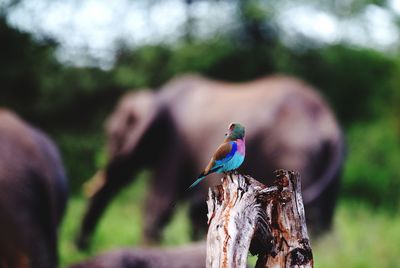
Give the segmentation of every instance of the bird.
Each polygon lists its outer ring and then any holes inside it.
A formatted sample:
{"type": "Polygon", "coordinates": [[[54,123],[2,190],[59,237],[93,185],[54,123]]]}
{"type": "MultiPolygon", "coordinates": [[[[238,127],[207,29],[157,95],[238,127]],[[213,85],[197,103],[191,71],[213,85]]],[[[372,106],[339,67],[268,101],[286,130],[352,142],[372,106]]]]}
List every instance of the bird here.
{"type": "Polygon", "coordinates": [[[222,144],[219,146],[213,155],[205,169],[201,172],[197,178],[187,189],[188,191],[197,185],[208,175],[212,173],[227,173],[235,170],[240,167],[244,160],[245,156],[245,128],[241,124],[237,123],[231,123],[228,128],[228,131],[225,135],[226,137],[222,144]]]}

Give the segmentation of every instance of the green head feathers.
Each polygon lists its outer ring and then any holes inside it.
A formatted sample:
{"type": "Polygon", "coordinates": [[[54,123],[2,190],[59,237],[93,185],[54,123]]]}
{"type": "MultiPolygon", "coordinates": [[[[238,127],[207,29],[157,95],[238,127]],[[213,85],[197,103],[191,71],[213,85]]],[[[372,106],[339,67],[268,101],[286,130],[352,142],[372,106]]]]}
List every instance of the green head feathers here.
{"type": "Polygon", "coordinates": [[[237,123],[231,123],[229,126],[229,127],[228,131],[226,135],[228,139],[233,140],[239,139],[243,139],[245,134],[245,130],[243,126],[241,124],[237,123]]]}

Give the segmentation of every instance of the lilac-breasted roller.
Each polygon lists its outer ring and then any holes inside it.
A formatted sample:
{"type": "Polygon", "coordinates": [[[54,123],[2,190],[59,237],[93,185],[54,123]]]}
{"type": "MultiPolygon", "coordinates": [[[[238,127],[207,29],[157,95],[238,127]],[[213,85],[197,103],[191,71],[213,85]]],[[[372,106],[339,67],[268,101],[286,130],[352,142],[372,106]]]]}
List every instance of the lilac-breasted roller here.
{"type": "Polygon", "coordinates": [[[212,157],[206,168],[204,170],[198,177],[197,179],[188,189],[192,188],[202,181],[206,176],[212,173],[223,173],[235,170],[240,167],[244,160],[245,154],[245,141],[244,137],[245,133],[245,130],[243,126],[237,123],[230,123],[226,137],[224,141],[218,148],[212,157]]]}

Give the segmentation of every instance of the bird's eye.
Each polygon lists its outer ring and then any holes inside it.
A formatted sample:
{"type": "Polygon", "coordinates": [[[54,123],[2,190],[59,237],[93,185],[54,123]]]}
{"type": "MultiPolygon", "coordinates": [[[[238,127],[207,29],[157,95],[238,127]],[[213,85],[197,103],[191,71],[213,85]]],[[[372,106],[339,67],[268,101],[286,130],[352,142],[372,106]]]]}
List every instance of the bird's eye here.
{"type": "Polygon", "coordinates": [[[235,127],[235,124],[231,124],[229,127],[230,131],[231,130],[235,127]]]}

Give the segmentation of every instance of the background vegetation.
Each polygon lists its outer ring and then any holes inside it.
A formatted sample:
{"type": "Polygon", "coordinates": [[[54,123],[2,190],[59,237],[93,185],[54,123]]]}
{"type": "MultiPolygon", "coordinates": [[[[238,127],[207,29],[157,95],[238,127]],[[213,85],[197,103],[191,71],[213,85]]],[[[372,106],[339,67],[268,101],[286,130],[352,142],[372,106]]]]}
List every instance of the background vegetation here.
{"type": "MultiPolygon", "coordinates": [[[[279,29],[274,28],[274,18],[257,4],[263,1],[239,1],[237,22],[242,26],[210,38],[199,38],[194,35],[188,20],[185,34],[173,44],[159,42],[132,47],[121,45],[115,56],[115,63],[108,69],[97,67],[80,67],[61,63],[55,55],[60,44],[50,36],[38,39],[34,34],[22,31],[8,23],[7,16],[11,6],[2,7],[0,14],[0,105],[13,109],[26,119],[50,133],[60,147],[70,180],[71,194],[69,209],[62,228],[61,261],[65,265],[107,249],[136,245],[140,242],[141,226],[140,210],[145,192],[147,172],[142,173],[141,178],[114,201],[98,229],[92,250],[86,253],[79,253],[72,244],[86,202],[81,193],[82,183],[93,175],[96,169],[102,166],[105,160],[102,123],[115,104],[119,96],[128,90],[146,87],[156,90],[173,76],[188,72],[197,72],[213,78],[234,81],[243,81],[278,72],[299,76],[319,88],[330,102],[344,128],[348,146],[348,155],[344,172],[342,188],[333,231],[325,237],[313,242],[316,266],[322,267],[400,267],[398,256],[400,237],[400,121],[399,117],[400,85],[400,65],[398,47],[389,52],[359,47],[343,42],[320,45],[305,37],[300,42],[301,46],[291,46],[282,41],[279,29]]],[[[190,230],[183,207],[165,232],[163,245],[173,245],[188,242],[188,237],[177,236],[175,230],[190,230]]],[[[352,1],[352,9],[343,15],[341,11],[322,1],[338,16],[353,16],[369,4],[385,6],[386,1],[364,1],[352,1]]],[[[12,7],[24,1],[14,1],[12,7]]]]}

